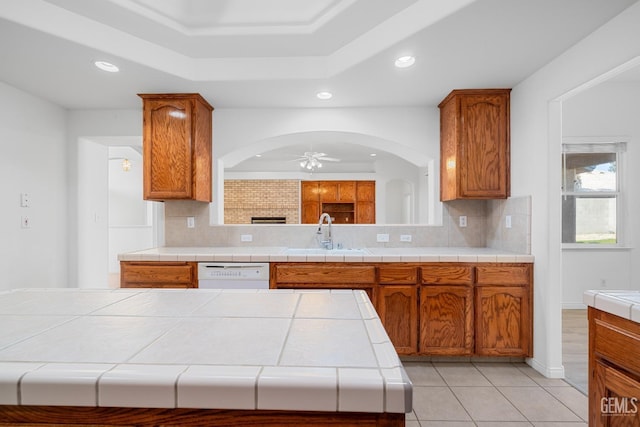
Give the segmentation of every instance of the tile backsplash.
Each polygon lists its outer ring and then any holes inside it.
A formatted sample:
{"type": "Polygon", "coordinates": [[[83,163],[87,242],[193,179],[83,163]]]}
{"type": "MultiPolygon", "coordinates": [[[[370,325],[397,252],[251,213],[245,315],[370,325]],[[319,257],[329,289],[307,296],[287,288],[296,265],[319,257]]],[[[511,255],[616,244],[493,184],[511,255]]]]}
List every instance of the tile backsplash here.
{"type": "MultiPolygon", "coordinates": [[[[526,196],[500,200],[459,200],[444,203],[442,226],[417,225],[334,225],[332,229],[334,242],[346,248],[405,247],[486,247],[518,253],[531,254],[531,197],[526,196]],[[389,241],[385,243],[377,242],[377,234],[389,234],[389,241]],[[460,216],[466,216],[467,227],[460,227],[460,216]],[[401,241],[401,236],[411,235],[411,242],[401,241]],[[507,228],[508,216],[511,228],[507,228]]],[[[292,225],[209,225],[209,204],[189,201],[166,201],[165,206],[165,245],[174,247],[197,246],[254,246],[319,247],[317,225],[308,224],[292,225]],[[195,217],[195,228],[186,228],[186,217],[195,217]]]]}

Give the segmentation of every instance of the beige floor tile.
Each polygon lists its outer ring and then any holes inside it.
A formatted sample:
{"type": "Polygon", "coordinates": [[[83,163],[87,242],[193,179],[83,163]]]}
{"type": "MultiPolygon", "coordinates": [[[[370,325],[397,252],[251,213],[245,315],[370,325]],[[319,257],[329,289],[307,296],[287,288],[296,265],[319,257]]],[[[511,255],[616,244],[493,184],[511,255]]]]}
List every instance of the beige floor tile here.
{"type": "Polygon", "coordinates": [[[453,392],[474,421],[528,421],[498,390],[494,387],[450,387],[453,392]]]}
{"type": "Polygon", "coordinates": [[[414,410],[419,420],[444,421],[471,421],[470,417],[453,393],[448,387],[414,387],[413,396],[414,410]]]}
{"type": "Polygon", "coordinates": [[[434,365],[437,371],[442,377],[448,386],[490,386],[491,384],[472,363],[439,363],[434,365]]]}
{"type": "Polygon", "coordinates": [[[500,422],[492,421],[490,422],[476,422],[476,426],[481,427],[530,427],[534,425],[527,421],[521,422],[514,421],[500,422]]]}
{"type": "Polygon", "coordinates": [[[530,421],[582,421],[579,417],[566,406],[544,389],[539,387],[498,387],[501,393],[530,421]]]}
{"type": "Polygon", "coordinates": [[[421,427],[474,427],[477,425],[473,422],[469,422],[449,421],[421,421],[420,423],[421,427]]]}
{"type": "Polygon", "coordinates": [[[535,427],[587,427],[587,423],[579,422],[534,422],[533,425],[535,427]]]}
{"type": "Polygon", "coordinates": [[[476,368],[495,386],[536,386],[537,384],[517,367],[526,365],[522,364],[502,363],[475,363],[476,368]]]}
{"type": "Polygon", "coordinates": [[[570,387],[572,386],[563,380],[565,379],[547,378],[545,377],[537,371],[526,364],[518,365],[518,369],[524,373],[536,383],[540,386],[559,387],[563,386],[570,387]]]}
{"type": "Polygon", "coordinates": [[[588,421],[588,397],[579,391],[572,387],[548,387],[544,388],[557,399],[571,410],[583,420],[588,421]]]}
{"type": "Polygon", "coordinates": [[[409,420],[414,421],[412,420],[417,420],[417,415],[416,417],[415,411],[409,412],[411,413],[406,414],[405,420],[409,420]]]}
{"type": "Polygon", "coordinates": [[[405,423],[405,427],[421,427],[420,423],[417,421],[406,421],[405,423]]]}
{"type": "Polygon", "coordinates": [[[406,371],[414,386],[445,386],[446,384],[431,362],[420,363],[422,362],[404,362],[403,364],[406,371]]]}

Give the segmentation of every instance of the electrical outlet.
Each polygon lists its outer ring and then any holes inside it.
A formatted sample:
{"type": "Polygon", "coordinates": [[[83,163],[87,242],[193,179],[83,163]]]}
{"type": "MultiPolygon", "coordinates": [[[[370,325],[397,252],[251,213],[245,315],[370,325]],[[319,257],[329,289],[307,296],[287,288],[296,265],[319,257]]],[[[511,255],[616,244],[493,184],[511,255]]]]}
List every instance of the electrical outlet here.
{"type": "Polygon", "coordinates": [[[505,218],[505,227],[508,228],[512,228],[512,219],[511,215],[506,215],[505,218]]]}
{"type": "Polygon", "coordinates": [[[195,217],[187,217],[187,228],[195,228],[195,217]]]}
{"type": "Polygon", "coordinates": [[[30,220],[28,216],[22,216],[21,219],[21,227],[24,228],[31,228],[31,224],[30,220]]]}
{"type": "Polygon", "coordinates": [[[459,219],[459,226],[462,227],[467,227],[467,216],[460,216],[459,219]]]}
{"type": "Polygon", "coordinates": [[[376,237],[377,242],[389,242],[389,234],[377,234],[376,237]]]}
{"type": "Polygon", "coordinates": [[[252,242],[253,238],[254,237],[250,234],[243,234],[239,237],[241,238],[241,242],[252,242]]]}
{"type": "Polygon", "coordinates": [[[412,240],[412,235],[408,234],[402,234],[404,235],[400,235],[400,241],[403,242],[411,242],[412,240]]]}
{"type": "Polygon", "coordinates": [[[28,193],[22,193],[20,194],[21,198],[20,205],[22,207],[29,207],[30,205],[30,199],[28,193]]]}

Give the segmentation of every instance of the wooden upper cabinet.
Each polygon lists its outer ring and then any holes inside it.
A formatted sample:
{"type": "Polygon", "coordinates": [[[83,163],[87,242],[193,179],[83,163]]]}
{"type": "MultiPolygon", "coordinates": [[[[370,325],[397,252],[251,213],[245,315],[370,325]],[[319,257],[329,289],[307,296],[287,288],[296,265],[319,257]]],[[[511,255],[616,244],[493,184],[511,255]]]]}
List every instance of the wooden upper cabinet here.
{"type": "Polygon", "coordinates": [[[375,223],[375,181],[301,181],[301,223],[317,223],[321,213],[325,212],[330,214],[334,223],[339,224],[366,223],[375,223]]]}
{"type": "Polygon", "coordinates": [[[143,100],[143,177],[144,199],[161,201],[172,199],[194,200],[206,202],[212,202],[212,106],[198,94],[138,94],[143,100]]]}
{"type": "Polygon", "coordinates": [[[445,201],[459,199],[504,199],[510,196],[510,89],[471,89],[469,90],[454,90],[439,104],[440,116],[441,161],[440,166],[440,200],[445,201]]]}

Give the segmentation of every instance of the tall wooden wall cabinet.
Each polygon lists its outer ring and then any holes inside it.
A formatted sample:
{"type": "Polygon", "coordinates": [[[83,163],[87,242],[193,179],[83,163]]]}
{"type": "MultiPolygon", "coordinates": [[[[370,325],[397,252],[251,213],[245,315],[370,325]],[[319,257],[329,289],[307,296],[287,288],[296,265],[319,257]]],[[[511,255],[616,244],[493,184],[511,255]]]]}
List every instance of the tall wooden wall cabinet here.
{"type": "Polygon", "coordinates": [[[440,178],[440,201],[460,199],[507,199],[510,194],[510,89],[470,89],[453,91],[439,104],[440,112],[440,133],[441,149],[440,178]]]}
{"type": "Polygon", "coordinates": [[[143,199],[160,201],[172,199],[193,200],[207,202],[212,202],[212,114],[213,108],[200,94],[138,94],[143,100],[143,199]]]}

